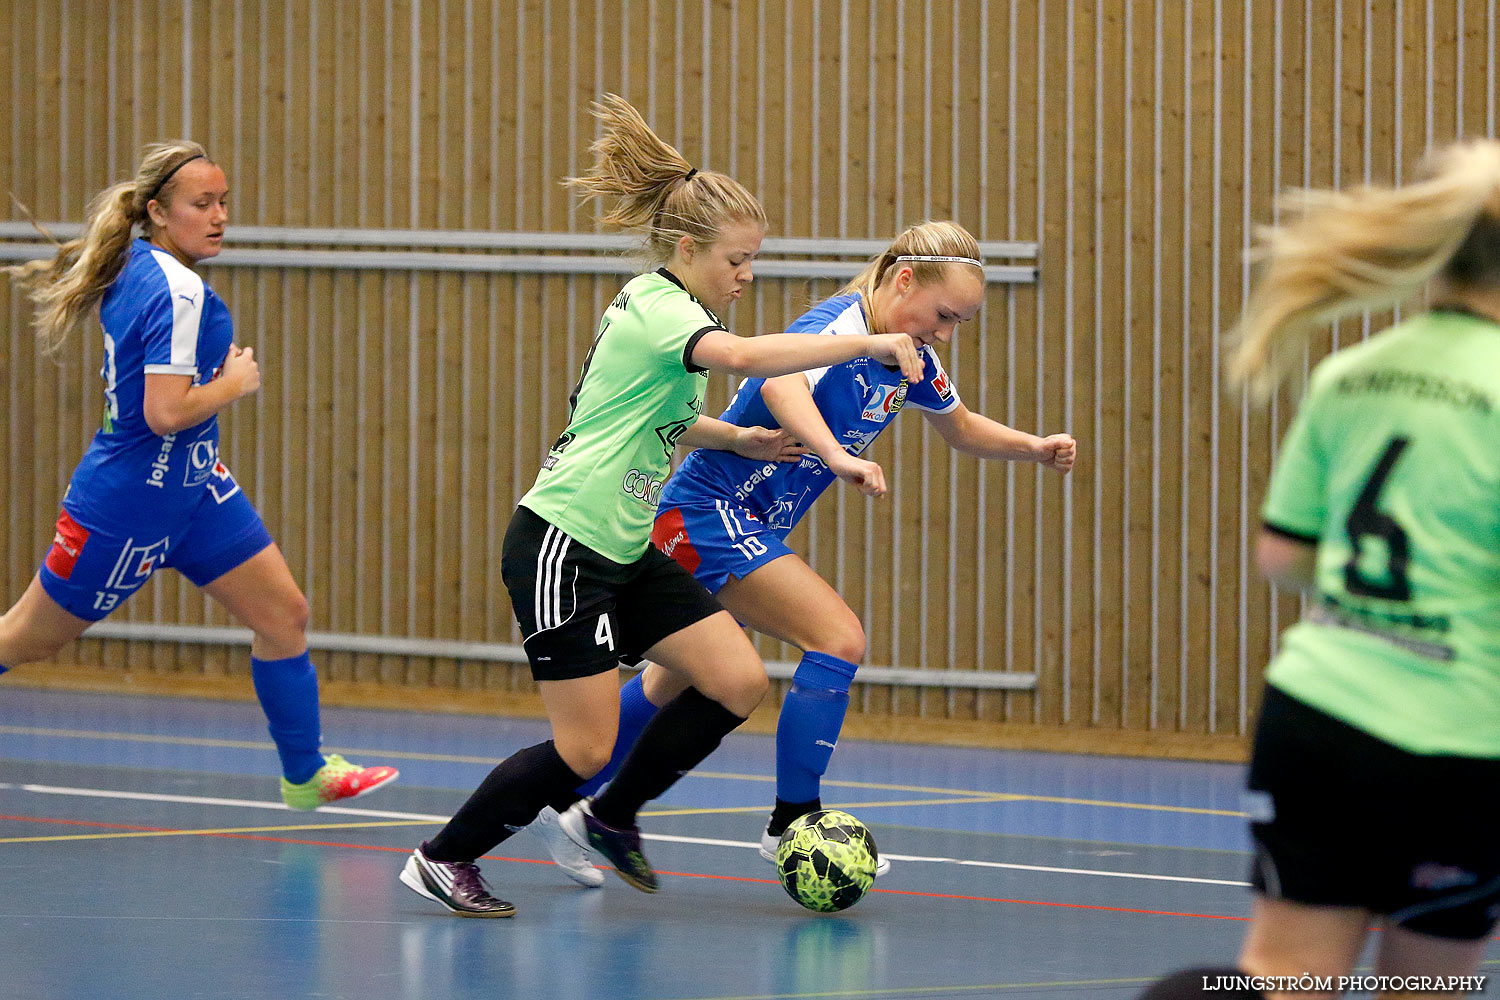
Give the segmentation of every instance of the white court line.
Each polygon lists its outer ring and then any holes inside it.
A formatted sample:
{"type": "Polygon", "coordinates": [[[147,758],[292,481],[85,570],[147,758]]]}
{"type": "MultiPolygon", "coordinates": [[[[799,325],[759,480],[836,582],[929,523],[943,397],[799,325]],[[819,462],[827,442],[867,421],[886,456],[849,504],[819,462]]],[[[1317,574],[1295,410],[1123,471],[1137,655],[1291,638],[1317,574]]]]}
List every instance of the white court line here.
{"type": "MultiPolygon", "coordinates": [[[[1045,873],[1105,877],[1239,887],[1246,887],[1250,883],[1242,881],[1115,871],[1067,868],[939,857],[893,854],[885,855],[894,861],[944,864],[1045,873]]],[[[279,802],[38,785],[0,783],[0,790],[18,790],[41,794],[264,809],[290,811],[284,803],[279,802]]],[[[407,820],[446,823],[449,816],[332,806],[324,806],[316,811],[320,814],[332,814],[371,818],[407,820]]],[[[643,839],[671,843],[759,850],[759,843],[672,835],[643,833],[643,839]]]]}
{"type": "MultiPolygon", "coordinates": [[[[31,784],[16,785],[0,783],[0,790],[13,789],[44,794],[190,804],[269,809],[296,812],[281,802],[119,791],[62,787],[31,784]]],[[[402,819],[446,823],[450,817],[446,816],[374,810],[349,807],[323,806],[316,811],[321,814],[336,814],[371,818],[402,819]]]]}

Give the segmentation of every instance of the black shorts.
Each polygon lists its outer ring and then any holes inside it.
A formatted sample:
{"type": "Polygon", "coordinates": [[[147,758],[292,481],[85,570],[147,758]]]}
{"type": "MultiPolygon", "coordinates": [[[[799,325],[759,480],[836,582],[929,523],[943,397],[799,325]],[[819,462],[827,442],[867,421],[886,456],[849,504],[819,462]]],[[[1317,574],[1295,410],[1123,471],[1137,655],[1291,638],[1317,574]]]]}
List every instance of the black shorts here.
{"type": "Polygon", "coordinates": [[[520,627],[534,678],[540,681],[561,680],[595,675],[617,667],[618,662],[637,663],[659,641],[722,610],[717,600],[682,567],[650,545],[638,561],[624,566],[588,548],[525,507],[518,507],[507,531],[502,549],[501,570],[520,627]]]}
{"type": "Polygon", "coordinates": [[[1474,940],[1488,936],[1500,913],[1500,760],[1409,753],[1315,709],[1268,685],[1255,739],[1246,798],[1255,850],[1250,879],[1255,889],[1271,897],[1300,903],[1364,908],[1414,932],[1453,940],[1474,940]]]}

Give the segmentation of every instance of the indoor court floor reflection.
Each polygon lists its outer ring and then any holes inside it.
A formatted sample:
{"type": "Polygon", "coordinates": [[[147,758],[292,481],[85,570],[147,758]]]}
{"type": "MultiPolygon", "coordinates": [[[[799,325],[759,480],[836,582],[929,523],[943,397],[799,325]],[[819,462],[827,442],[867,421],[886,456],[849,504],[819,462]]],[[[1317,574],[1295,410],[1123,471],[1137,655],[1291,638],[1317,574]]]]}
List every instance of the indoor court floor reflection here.
{"type": "Polygon", "coordinates": [[[0,995],[31,1000],[202,998],[224,1000],[608,997],[624,1000],[767,1000],[777,998],[1133,997],[1153,978],[1183,964],[1223,964],[1235,955],[1249,905],[1239,766],[844,742],[825,783],[824,802],[853,812],[869,825],[894,868],[861,903],[839,915],[802,911],[784,893],[754,846],[772,796],[773,739],[737,734],[642,816],[648,853],[664,879],[661,893],[648,897],[611,876],[602,889],[581,889],[561,876],[529,834],[511,838],[482,865],[497,894],[518,906],[509,920],[460,920],[409,891],[395,878],[412,846],[435,831],[500,757],[545,737],[545,724],[528,720],[324,708],[328,746],[360,762],[396,764],[401,781],[373,796],[310,814],[288,812],[277,797],[275,754],[254,704],[33,691],[0,687],[0,995]]]}

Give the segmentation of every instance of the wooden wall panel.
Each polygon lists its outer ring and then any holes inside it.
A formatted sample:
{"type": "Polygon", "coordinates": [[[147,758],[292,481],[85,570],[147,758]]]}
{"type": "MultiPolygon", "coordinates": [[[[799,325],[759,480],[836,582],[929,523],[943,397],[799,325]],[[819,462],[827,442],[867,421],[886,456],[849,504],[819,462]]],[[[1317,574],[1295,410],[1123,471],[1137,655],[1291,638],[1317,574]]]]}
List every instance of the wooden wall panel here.
{"type": "MultiPolygon", "coordinates": [[[[1075,729],[1104,749],[1125,737],[1174,732],[1237,739],[1250,724],[1264,664],[1299,605],[1257,579],[1249,552],[1270,462],[1296,401],[1288,390],[1268,410],[1252,409],[1220,383],[1221,339],[1249,284],[1242,253],[1280,188],[1407,179],[1428,147],[1496,131],[1496,0],[1252,1],[1188,4],[1154,1],[676,0],[400,0],[358,5],[270,0],[53,0],[0,6],[0,40],[13,99],[0,109],[0,181],[43,220],[79,220],[91,194],[130,173],[144,141],[187,134],[205,141],[231,177],[234,223],[302,227],[594,231],[595,208],[575,206],[559,180],[588,163],[588,99],[621,91],[694,163],[734,173],[762,197],[775,235],[884,238],[921,218],[955,216],[983,239],[1039,242],[1039,284],[991,286],[980,316],[946,353],[968,406],[1030,431],[1070,430],[1080,438],[1079,467],[1068,482],[1027,465],[978,462],[949,452],[916,416],[903,419],[873,450],[896,488],[880,503],[836,490],[793,538],[867,623],[871,664],[1038,674],[1034,693],[861,687],[854,707],[862,713],[1075,729]]],[[[507,515],[566,416],[566,396],[615,277],[220,268],[208,272],[265,367],[265,388],[224,417],[224,450],[311,597],[317,630],[516,642],[497,562],[507,515]]],[[[67,476],[97,422],[99,345],[84,337],[55,362],[35,352],[19,296],[0,289],[1,593],[19,595],[45,548],[67,476]]],[[[530,690],[525,670],[510,666],[338,653],[322,659],[331,678],[425,686],[530,690]]],[[[94,640],[68,655],[106,670],[243,675],[244,650],[94,640]]],[[[759,279],[731,320],[743,332],[775,330],[838,283],[759,279]]],[[[118,615],[124,621],[228,624],[228,618],[181,579],[161,579],[118,615]]],[[[1383,315],[1344,323],[1316,340],[1308,361],[1387,322],[1383,315]]],[[[722,406],[734,382],[715,376],[708,406],[722,406]]],[[[795,652],[760,641],[768,658],[795,652]]]]}

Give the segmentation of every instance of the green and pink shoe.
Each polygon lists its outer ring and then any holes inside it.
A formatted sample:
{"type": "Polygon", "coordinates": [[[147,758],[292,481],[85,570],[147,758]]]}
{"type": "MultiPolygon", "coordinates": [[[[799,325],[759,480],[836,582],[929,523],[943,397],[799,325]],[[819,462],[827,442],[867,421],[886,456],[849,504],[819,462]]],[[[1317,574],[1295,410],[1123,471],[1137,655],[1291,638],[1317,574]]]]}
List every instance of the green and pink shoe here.
{"type": "Polygon", "coordinates": [[[310,811],[339,800],[359,797],[374,791],[394,781],[400,773],[396,768],[385,766],[363,767],[348,762],[338,754],[324,755],[324,765],[307,781],[297,784],[281,778],[281,792],[284,803],[293,810],[310,811]]]}

